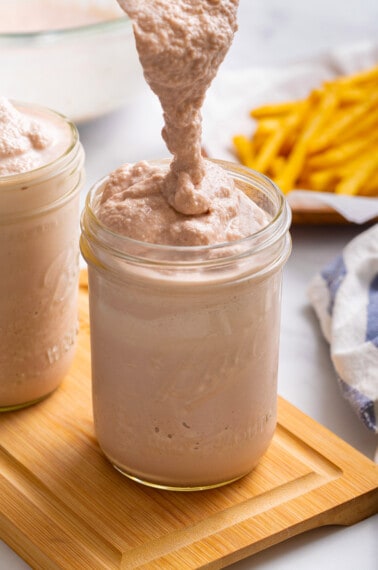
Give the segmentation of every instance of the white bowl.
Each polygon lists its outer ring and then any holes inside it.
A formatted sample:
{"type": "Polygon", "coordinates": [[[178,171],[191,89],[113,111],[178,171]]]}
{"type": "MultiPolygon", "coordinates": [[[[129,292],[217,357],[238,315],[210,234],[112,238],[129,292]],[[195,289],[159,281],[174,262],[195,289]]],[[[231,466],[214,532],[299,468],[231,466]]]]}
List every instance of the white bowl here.
{"type": "MultiPolygon", "coordinates": [[[[143,84],[143,77],[134,42],[131,21],[124,15],[115,19],[78,27],[22,33],[0,33],[0,94],[9,98],[37,104],[54,109],[68,116],[76,122],[83,122],[110,112],[118,108],[137,94],[143,84]]],[[[102,7],[108,5],[111,10],[117,1],[101,2],[102,7]]]]}

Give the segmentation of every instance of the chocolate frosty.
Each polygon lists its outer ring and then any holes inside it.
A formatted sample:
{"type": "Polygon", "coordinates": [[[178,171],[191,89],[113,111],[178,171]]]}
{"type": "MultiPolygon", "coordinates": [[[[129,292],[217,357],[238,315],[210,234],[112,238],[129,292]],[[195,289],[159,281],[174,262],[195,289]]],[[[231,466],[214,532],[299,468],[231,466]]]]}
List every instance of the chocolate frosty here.
{"type": "Polygon", "coordinates": [[[0,354],[0,411],[22,407],[45,397],[57,387],[67,372],[74,355],[77,331],[78,225],[79,209],[79,192],[82,184],[83,153],[75,127],[60,115],[38,107],[13,104],[4,98],[0,98],[0,354]]]}
{"type": "Polygon", "coordinates": [[[289,253],[290,241],[287,235],[289,216],[281,194],[267,179],[235,165],[205,160],[201,155],[201,106],[207,89],[227,51],[236,28],[236,0],[158,0],[141,2],[125,1],[119,2],[133,20],[136,40],[146,79],[161,101],[165,122],[163,136],[174,159],[152,163],[142,162],[121,167],[92,189],[82,220],[81,248],[89,268],[93,398],[95,429],[100,446],[113,465],[129,477],[153,486],[175,489],[209,488],[229,482],[251,471],[269,444],[276,425],[276,408],[281,269],[289,253]],[[248,190],[262,208],[243,193],[248,190]]]}
{"type": "Polygon", "coordinates": [[[98,214],[103,223],[120,233],[141,241],[175,245],[199,245],[231,241],[251,234],[268,222],[265,214],[240,191],[235,188],[233,181],[224,170],[204,159],[201,154],[201,109],[206,92],[231,43],[236,27],[237,0],[181,0],[174,2],[167,0],[136,2],[124,0],[119,2],[133,20],[137,47],[146,79],[160,100],[164,114],[163,137],[173,157],[168,175],[159,168],[144,162],[134,165],[125,165],[112,174],[103,194],[98,214]]]}

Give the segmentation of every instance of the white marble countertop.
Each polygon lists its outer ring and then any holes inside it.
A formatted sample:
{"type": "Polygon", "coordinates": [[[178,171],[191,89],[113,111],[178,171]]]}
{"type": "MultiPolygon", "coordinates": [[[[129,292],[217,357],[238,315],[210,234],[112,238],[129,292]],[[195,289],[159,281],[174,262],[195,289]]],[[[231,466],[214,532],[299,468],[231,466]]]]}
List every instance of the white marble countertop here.
{"type": "MultiPolygon", "coordinates": [[[[360,422],[340,395],[330,358],[328,347],[321,334],[317,320],[306,298],[306,289],[311,277],[339,252],[345,244],[364,228],[357,226],[337,227],[296,227],[292,229],[293,251],[285,270],[283,293],[281,349],[279,373],[279,393],[285,398],[373,460],[378,441],[360,422]]],[[[374,0],[285,0],[240,0],[239,31],[224,64],[225,69],[282,64],[323,52],[341,45],[378,37],[378,3],[374,0]]],[[[378,515],[350,527],[328,527],[312,531],[271,548],[232,566],[233,570],[267,569],[272,570],[312,570],[340,568],[344,570],[376,570],[378,562],[378,515]]],[[[80,135],[86,151],[87,182],[85,192],[93,182],[123,162],[162,157],[168,155],[160,136],[162,122],[159,104],[146,88],[135,101],[116,113],[80,127],[80,135]]],[[[30,567],[0,540],[0,570],[24,570],[30,567]]]]}

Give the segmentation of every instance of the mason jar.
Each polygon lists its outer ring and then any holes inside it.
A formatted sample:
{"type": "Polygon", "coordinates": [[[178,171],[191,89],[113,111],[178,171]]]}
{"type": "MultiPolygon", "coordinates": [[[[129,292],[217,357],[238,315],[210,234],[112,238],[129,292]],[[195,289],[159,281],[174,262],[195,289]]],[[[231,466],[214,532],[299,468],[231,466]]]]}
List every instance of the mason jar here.
{"type": "Polygon", "coordinates": [[[24,407],[37,402],[54,391],[67,373],[74,355],[78,318],[79,224],[79,195],[84,179],[84,155],[76,127],[64,117],[52,111],[38,107],[24,104],[15,104],[17,109],[49,120],[69,133],[67,146],[56,159],[40,167],[18,174],[0,176],[0,268],[0,412],[24,407]]]}
{"type": "MultiPolygon", "coordinates": [[[[96,212],[107,178],[97,183],[88,195],[82,219],[81,251],[88,264],[92,367],[93,410],[96,435],[101,448],[114,467],[130,478],[145,484],[164,489],[187,490],[212,488],[234,481],[252,470],[268,447],[275,431],[277,412],[277,379],[282,269],[292,248],[289,234],[290,212],[286,200],[275,184],[264,176],[244,167],[220,161],[214,161],[228,171],[238,187],[267,212],[270,220],[267,226],[250,236],[237,241],[207,246],[179,247],[144,243],[114,233],[99,221],[96,212]]],[[[168,168],[168,161],[157,161],[164,168],[168,168]]]]}

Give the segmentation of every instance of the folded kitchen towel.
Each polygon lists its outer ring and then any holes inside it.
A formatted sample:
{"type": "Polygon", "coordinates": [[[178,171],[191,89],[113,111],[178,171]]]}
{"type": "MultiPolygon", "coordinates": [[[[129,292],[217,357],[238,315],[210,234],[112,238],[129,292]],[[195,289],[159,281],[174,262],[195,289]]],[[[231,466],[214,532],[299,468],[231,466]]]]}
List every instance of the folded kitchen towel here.
{"type": "Polygon", "coordinates": [[[330,344],[331,358],[337,374],[341,391],[364,424],[371,430],[378,434],[378,224],[360,234],[347,245],[341,254],[322,270],[320,274],[316,275],[310,284],[308,292],[309,298],[318,316],[324,336],[330,344]]]}

